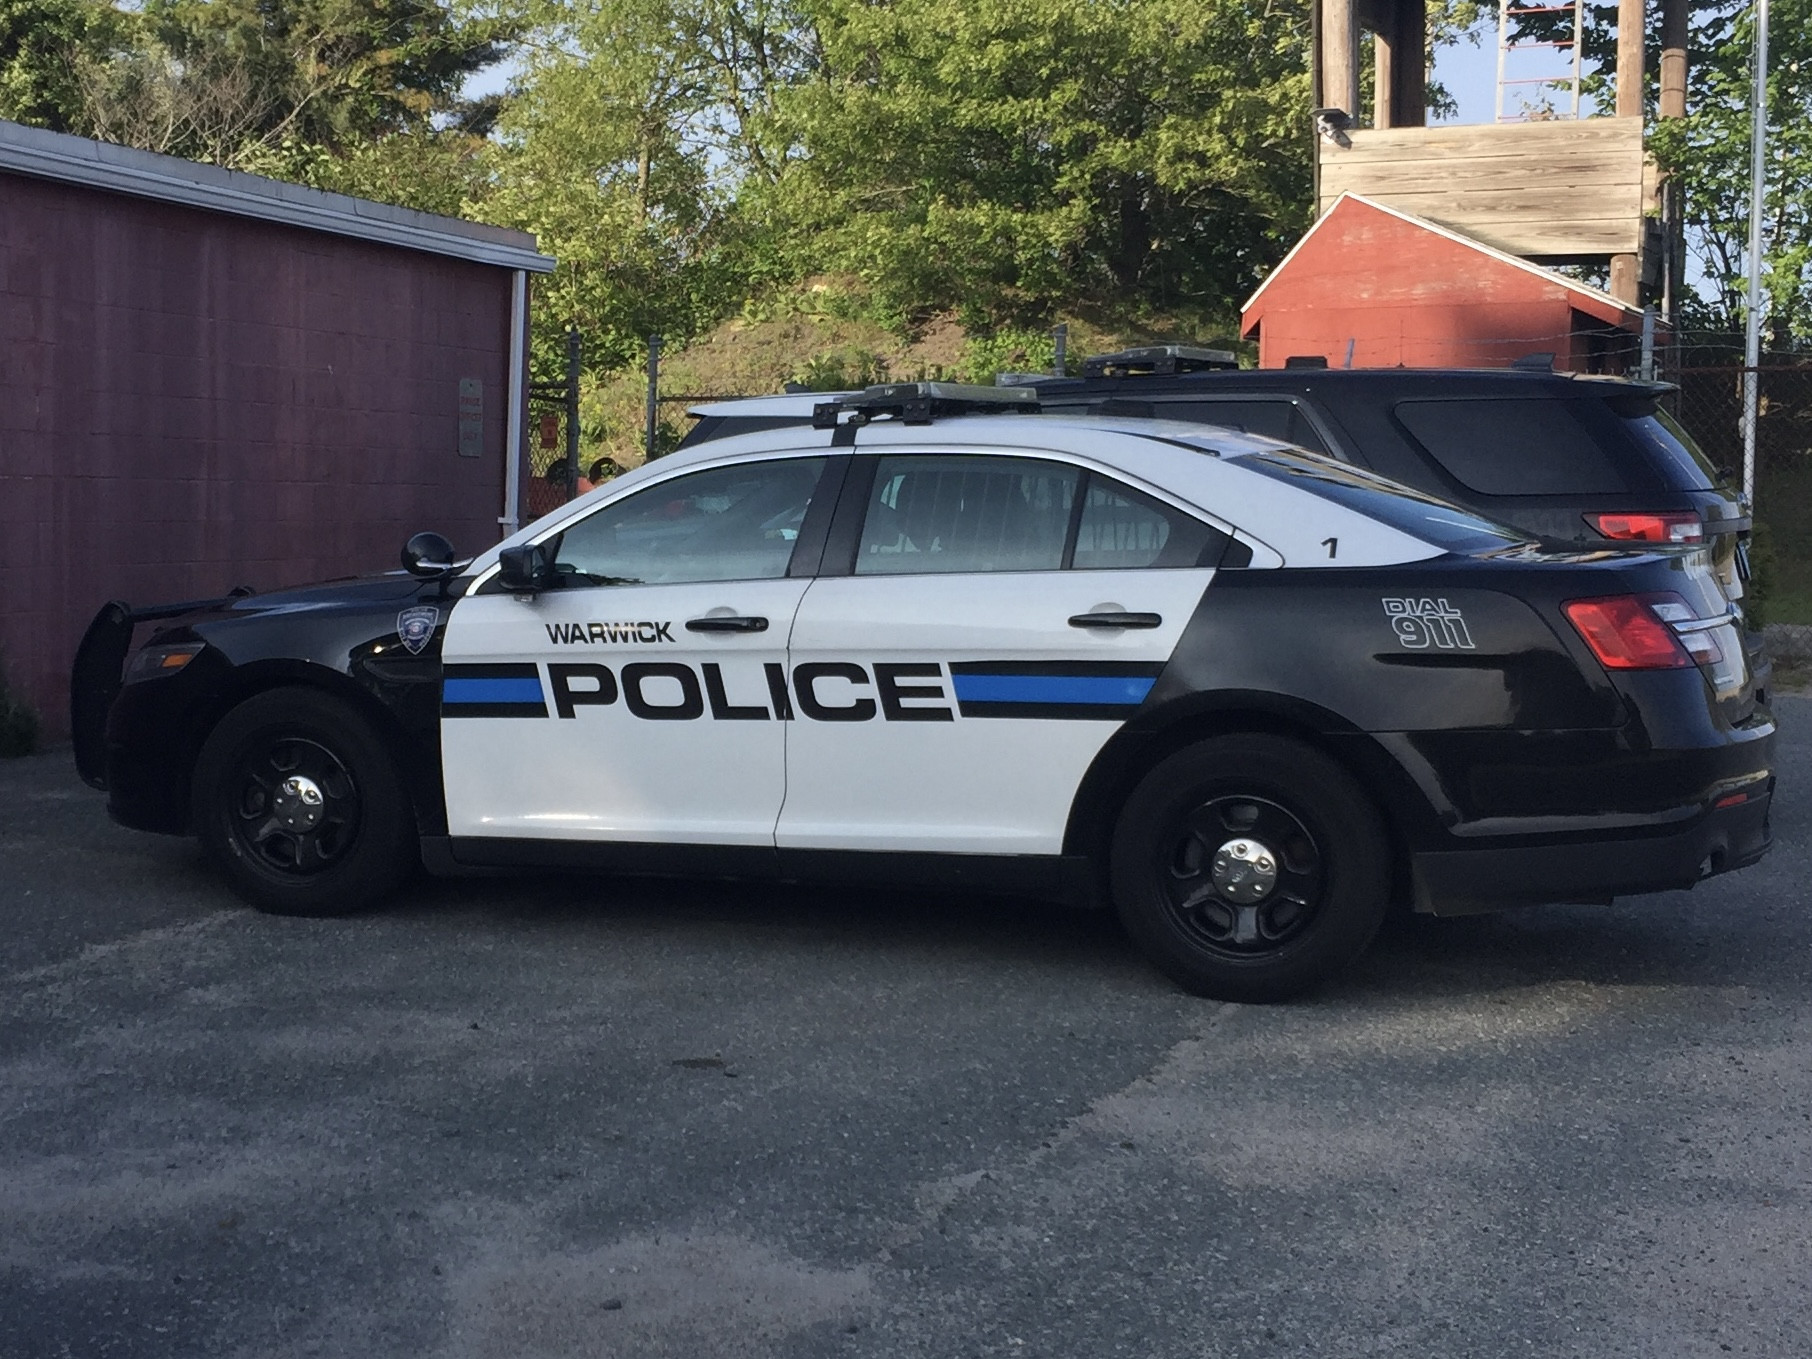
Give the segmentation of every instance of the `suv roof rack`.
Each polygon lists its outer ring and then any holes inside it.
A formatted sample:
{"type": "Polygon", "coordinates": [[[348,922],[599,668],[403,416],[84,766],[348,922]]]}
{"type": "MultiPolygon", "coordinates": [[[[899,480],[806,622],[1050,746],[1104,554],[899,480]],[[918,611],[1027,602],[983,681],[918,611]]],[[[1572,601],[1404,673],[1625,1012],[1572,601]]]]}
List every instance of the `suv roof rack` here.
{"type": "Polygon", "coordinates": [[[1166,375],[1196,371],[1238,369],[1237,356],[1230,351],[1201,348],[1173,344],[1134,348],[1087,358],[1083,365],[1083,376],[1087,378],[1128,376],[1145,374],[1166,375]]]}
{"type": "Polygon", "coordinates": [[[856,394],[820,403],[813,407],[812,424],[815,429],[835,429],[842,413],[853,412],[852,424],[865,424],[881,415],[893,415],[906,424],[929,424],[935,419],[971,414],[1039,411],[1039,397],[1034,389],[1023,387],[994,387],[938,382],[908,382],[873,385],[856,394]]]}

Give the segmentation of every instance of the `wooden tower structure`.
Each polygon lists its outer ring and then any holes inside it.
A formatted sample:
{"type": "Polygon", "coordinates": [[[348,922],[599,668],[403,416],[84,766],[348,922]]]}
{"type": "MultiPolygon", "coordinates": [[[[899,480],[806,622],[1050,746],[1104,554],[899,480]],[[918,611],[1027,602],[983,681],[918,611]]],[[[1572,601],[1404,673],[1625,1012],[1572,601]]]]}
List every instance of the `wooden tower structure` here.
{"type": "MultiPolygon", "coordinates": [[[[1470,236],[1492,247],[1542,264],[1608,262],[1611,294],[1629,306],[1653,298],[1669,303],[1678,283],[1674,232],[1664,229],[1665,199],[1643,145],[1643,0],[1619,0],[1615,113],[1591,118],[1558,117],[1480,125],[1426,126],[1427,36],[1424,0],[1315,0],[1314,70],[1318,128],[1316,174],[1318,216],[1346,193],[1354,193],[1470,236]],[[1373,97],[1362,107],[1359,56],[1366,31],[1374,37],[1373,97]]],[[[1684,116],[1686,0],[1662,0],[1661,117],[1684,116]]],[[[1501,0],[1500,32],[1518,13],[1554,0],[1501,0]]]]}

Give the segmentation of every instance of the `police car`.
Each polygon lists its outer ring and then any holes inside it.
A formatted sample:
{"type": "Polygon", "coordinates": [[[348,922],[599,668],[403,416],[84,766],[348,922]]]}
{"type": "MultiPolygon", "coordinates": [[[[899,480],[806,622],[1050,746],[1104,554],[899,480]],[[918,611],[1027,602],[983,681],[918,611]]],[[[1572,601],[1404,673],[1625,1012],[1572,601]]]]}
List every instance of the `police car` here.
{"type": "Polygon", "coordinates": [[[823,403],[812,422],[706,442],[622,476],[465,563],[431,533],[405,548],[406,574],[154,609],[109,605],[90,628],[73,676],[78,764],[129,827],[198,835],[240,892],[265,910],[324,916],[380,901],[421,862],[442,873],[517,867],[940,884],[1111,904],[1153,963],[1193,992],[1264,1001],[1301,992],[1360,953],[1393,901],[1441,914],[1677,888],[1758,860],[1769,848],[1775,726],[1749,675],[1734,615],[1699,558],[1610,551],[1550,553],[1475,515],[1352,466],[1251,436],[1158,420],[1019,415],[1023,393],[917,384],[878,388],[823,403]],[[134,624],[162,623],[128,658],[134,624]]]}

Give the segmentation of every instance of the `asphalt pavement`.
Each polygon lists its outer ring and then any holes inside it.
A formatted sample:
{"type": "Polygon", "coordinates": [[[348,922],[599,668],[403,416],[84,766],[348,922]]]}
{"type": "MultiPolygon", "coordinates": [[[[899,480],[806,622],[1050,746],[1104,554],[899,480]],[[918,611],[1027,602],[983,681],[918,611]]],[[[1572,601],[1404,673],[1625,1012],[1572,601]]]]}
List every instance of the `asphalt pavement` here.
{"type": "Polygon", "coordinates": [[[1351,974],[1305,1003],[1265,1009],[1194,1001],[1143,965],[1110,919],[1027,903],[913,893],[540,878],[421,883],[395,908],[351,921],[265,918],[237,904],[190,845],[115,828],[58,751],[0,767],[0,1356],[353,1356],[526,1359],[584,1356],[1704,1356],[1812,1354],[1812,930],[1805,883],[1812,846],[1812,699],[1786,698],[1775,852],[1759,866],[1680,893],[1589,907],[1396,925],[1351,974]]]}

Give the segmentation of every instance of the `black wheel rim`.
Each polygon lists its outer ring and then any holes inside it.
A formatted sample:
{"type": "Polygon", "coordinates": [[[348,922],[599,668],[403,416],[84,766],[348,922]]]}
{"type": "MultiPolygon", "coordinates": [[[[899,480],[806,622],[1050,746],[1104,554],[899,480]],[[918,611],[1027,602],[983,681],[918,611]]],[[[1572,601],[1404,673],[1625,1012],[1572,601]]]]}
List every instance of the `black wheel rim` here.
{"type": "Polygon", "coordinates": [[[361,810],[357,787],[345,764],[326,746],[305,737],[287,736],[264,740],[246,752],[236,765],[228,789],[227,812],[231,834],[252,861],[273,874],[289,879],[308,878],[331,868],[345,857],[357,838],[361,810]]]}
{"type": "Polygon", "coordinates": [[[1278,802],[1255,796],[1235,794],[1214,798],[1185,815],[1162,843],[1163,861],[1158,879],[1171,918],[1194,944],[1220,957],[1261,958],[1286,946],[1306,930],[1320,912],[1324,895],[1325,866],[1321,847],[1304,822],[1278,802]]]}

